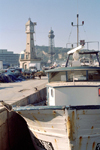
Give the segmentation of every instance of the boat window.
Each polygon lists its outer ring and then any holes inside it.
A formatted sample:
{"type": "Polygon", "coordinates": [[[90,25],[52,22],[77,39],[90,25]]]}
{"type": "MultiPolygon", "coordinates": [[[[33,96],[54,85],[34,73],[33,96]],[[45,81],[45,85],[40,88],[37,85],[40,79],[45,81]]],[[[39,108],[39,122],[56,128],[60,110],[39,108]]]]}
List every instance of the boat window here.
{"type": "Polygon", "coordinates": [[[66,81],[66,72],[65,71],[63,72],[55,72],[49,73],[49,80],[50,82],[61,81],[66,81]]]}
{"type": "Polygon", "coordinates": [[[86,81],[87,79],[86,75],[86,71],[82,70],[84,71],[78,71],[74,70],[76,71],[68,71],[67,74],[67,80],[68,82],[79,81],[86,81]]]}
{"type": "Polygon", "coordinates": [[[53,89],[51,89],[51,95],[53,98],[53,89]]]}
{"type": "Polygon", "coordinates": [[[100,70],[91,70],[93,71],[88,71],[88,80],[91,81],[100,81],[100,70]]]}

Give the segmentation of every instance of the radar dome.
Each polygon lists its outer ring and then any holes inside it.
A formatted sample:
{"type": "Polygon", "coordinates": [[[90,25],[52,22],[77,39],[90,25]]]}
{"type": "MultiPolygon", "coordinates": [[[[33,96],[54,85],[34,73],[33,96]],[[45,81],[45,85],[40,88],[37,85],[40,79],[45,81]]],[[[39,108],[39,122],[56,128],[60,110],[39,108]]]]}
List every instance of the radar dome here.
{"type": "Polygon", "coordinates": [[[73,55],[73,59],[75,60],[79,60],[79,53],[78,52],[74,52],[73,55]]]}

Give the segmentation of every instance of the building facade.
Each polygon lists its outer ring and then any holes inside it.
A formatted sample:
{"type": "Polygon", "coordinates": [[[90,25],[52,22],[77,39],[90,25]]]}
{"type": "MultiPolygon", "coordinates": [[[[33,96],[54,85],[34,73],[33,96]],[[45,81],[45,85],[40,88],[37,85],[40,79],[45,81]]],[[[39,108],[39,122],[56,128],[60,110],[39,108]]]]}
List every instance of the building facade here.
{"type": "Polygon", "coordinates": [[[19,66],[19,57],[20,55],[19,54],[15,54],[11,51],[7,51],[7,49],[0,49],[0,61],[2,61],[5,67],[6,63],[7,64],[12,67],[13,66],[19,66]]]}

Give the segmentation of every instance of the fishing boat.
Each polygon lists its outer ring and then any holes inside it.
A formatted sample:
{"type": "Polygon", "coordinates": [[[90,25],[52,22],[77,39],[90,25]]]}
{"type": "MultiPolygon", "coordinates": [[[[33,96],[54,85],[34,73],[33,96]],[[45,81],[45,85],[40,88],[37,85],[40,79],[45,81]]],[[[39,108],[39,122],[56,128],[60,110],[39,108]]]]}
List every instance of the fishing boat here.
{"type": "MultiPolygon", "coordinates": [[[[62,68],[62,67],[45,71],[48,73],[47,96],[47,106],[23,106],[19,107],[15,106],[12,109],[21,115],[26,121],[28,125],[34,146],[35,146],[36,150],[100,150],[100,61],[99,63],[99,67],[92,66],[88,65],[81,66],[80,59],[80,55],[85,53],[80,50],[84,47],[81,45],[74,49],[73,49],[68,52],[68,59],[66,63],[66,67],[62,68]],[[74,59],[72,61],[72,65],[68,67],[68,61],[71,55],[74,59]]],[[[98,51],[87,53],[87,54],[92,55],[96,55],[99,62],[98,51]]],[[[85,54],[86,55],[86,51],[85,54]]]]}

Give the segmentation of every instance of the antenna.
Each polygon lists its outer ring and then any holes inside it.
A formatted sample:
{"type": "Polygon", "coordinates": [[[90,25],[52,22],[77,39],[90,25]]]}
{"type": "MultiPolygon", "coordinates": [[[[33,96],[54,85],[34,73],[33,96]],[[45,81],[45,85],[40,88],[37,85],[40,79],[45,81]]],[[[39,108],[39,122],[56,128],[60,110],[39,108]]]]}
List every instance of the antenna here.
{"type": "Polygon", "coordinates": [[[78,0],[77,1],[77,15],[78,13],[78,0]]]}
{"type": "Polygon", "coordinates": [[[79,25],[79,14],[77,14],[77,25],[73,25],[73,22],[71,22],[72,27],[73,26],[77,26],[77,46],[78,48],[79,38],[79,26],[83,26],[84,25],[84,21],[83,20],[81,25],[79,25]]]}

